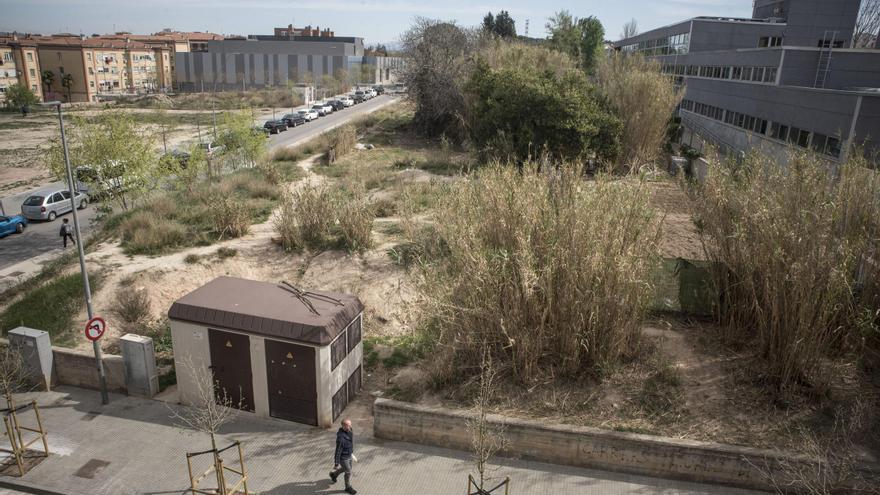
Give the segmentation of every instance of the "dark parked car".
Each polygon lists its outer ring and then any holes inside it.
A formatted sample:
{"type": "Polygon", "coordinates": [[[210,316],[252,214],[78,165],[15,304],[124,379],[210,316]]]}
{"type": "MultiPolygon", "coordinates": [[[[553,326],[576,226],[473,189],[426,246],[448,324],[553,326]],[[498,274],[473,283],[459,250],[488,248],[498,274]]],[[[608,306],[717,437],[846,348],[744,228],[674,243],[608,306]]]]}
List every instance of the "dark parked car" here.
{"type": "Polygon", "coordinates": [[[283,116],[281,120],[285,122],[288,127],[295,127],[299,125],[305,124],[306,122],[305,118],[301,115],[297,113],[291,113],[283,116]]]}
{"type": "Polygon", "coordinates": [[[328,102],[328,104],[333,107],[334,111],[337,111],[345,109],[345,105],[342,101],[338,100],[332,100],[328,102]]]}
{"type": "MultiPolygon", "coordinates": [[[[162,163],[175,164],[181,169],[185,169],[187,166],[190,158],[190,154],[186,152],[178,150],[173,150],[165,155],[164,154],[161,161],[162,163]]],[[[173,171],[173,167],[169,167],[169,171],[173,171]]]]}
{"type": "Polygon", "coordinates": [[[276,134],[287,130],[288,126],[283,120],[269,120],[264,124],[264,128],[269,130],[270,134],[276,134]]]}
{"type": "Polygon", "coordinates": [[[380,86],[375,86],[373,89],[378,93],[376,94],[381,95],[385,93],[385,89],[384,86],[378,85],[380,86]]]}
{"type": "Polygon", "coordinates": [[[27,224],[26,218],[22,215],[14,215],[12,216],[0,216],[0,237],[4,237],[13,233],[22,233],[27,224]]]}

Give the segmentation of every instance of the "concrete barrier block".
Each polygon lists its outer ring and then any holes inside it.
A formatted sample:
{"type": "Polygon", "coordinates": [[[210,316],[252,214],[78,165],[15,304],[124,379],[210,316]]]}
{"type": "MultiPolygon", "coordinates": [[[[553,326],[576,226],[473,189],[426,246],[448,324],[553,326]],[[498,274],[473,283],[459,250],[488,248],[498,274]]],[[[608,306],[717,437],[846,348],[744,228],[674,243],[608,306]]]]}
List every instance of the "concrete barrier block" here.
{"type": "Polygon", "coordinates": [[[48,332],[26,327],[17,327],[7,333],[9,345],[19,348],[24,362],[25,371],[28,381],[41,390],[50,390],[53,384],[53,352],[48,332]]]}
{"type": "Polygon", "coordinates": [[[125,383],[129,394],[151,398],[159,393],[158,375],[153,342],[151,338],[134,334],[127,334],[120,338],[120,344],[125,372],[125,383]]]}

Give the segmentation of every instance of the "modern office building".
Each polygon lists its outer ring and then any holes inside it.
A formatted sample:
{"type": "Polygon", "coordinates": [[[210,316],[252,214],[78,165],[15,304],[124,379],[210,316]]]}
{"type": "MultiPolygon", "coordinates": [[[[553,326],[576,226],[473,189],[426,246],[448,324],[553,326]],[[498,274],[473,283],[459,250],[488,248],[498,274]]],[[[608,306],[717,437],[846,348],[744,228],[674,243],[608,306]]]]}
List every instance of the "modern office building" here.
{"type": "Polygon", "coordinates": [[[710,142],[723,152],[741,155],[756,147],[784,161],[791,145],[814,151],[833,161],[844,159],[852,145],[862,146],[871,157],[880,153],[880,49],[851,49],[860,0],[754,0],[752,19],[697,17],[615,42],[616,49],[629,53],[640,53],[659,62],[664,70],[687,88],[679,112],[686,130],[683,141],[699,148],[710,142]]]}
{"type": "MultiPolygon", "coordinates": [[[[318,36],[299,36],[293,31],[279,28],[276,35],[252,35],[245,39],[228,39],[217,41],[207,41],[207,51],[178,54],[175,61],[175,72],[178,89],[185,91],[204,91],[242,89],[271,86],[283,86],[289,83],[319,83],[325,75],[340,78],[344,77],[353,83],[385,83],[394,79],[394,71],[402,65],[402,60],[395,57],[383,57],[365,56],[363,38],[334,36],[328,31],[318,31],[318,36]]],[[[309,30],[311,34],[318,30],[309,30]]]]}

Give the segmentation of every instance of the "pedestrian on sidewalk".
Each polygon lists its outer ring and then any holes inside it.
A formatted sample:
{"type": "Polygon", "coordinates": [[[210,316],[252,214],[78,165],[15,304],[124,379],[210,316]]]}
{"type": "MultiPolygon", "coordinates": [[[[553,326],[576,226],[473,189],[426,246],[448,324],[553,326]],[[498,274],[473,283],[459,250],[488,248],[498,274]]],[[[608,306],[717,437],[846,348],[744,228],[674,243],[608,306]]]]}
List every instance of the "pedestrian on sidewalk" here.
{"type": "Polygon", "coordinates": [[[335,483],[339,475],[344,472],[345,492],[352,495],[358,492],[351,486],[352,468],[352,463],[356,458],[353,454],[353,435],[352,424],[349,419],[344,419],[341,424],[341,428],[337,431],[334,459],[334,470],[330,472],[331,483],[335,483]]]}
{"type": "Polygon", "coordinates": [[[70,239],[71,243],[75,245],[76,242],[72,234],[72,230],[69,223],[69,219],[64,218],[60,230],[59,234],[63,239],[63,247],[66,248],[68,239],[70,239]]]}

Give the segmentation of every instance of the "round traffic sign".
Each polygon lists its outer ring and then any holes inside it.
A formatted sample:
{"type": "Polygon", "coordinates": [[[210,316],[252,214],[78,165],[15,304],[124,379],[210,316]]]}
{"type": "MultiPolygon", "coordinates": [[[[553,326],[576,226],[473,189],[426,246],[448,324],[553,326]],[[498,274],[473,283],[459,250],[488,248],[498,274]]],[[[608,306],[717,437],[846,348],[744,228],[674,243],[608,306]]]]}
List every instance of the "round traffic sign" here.
{"type": "Polygon", "coordinates": [[[92,341],[95,341],[101,338],[104,333],[106,329],[106,323],[104,319],[96,316],[91,319],[87,322],[85,330],[85,334],[86,338],[92,341]]]}

